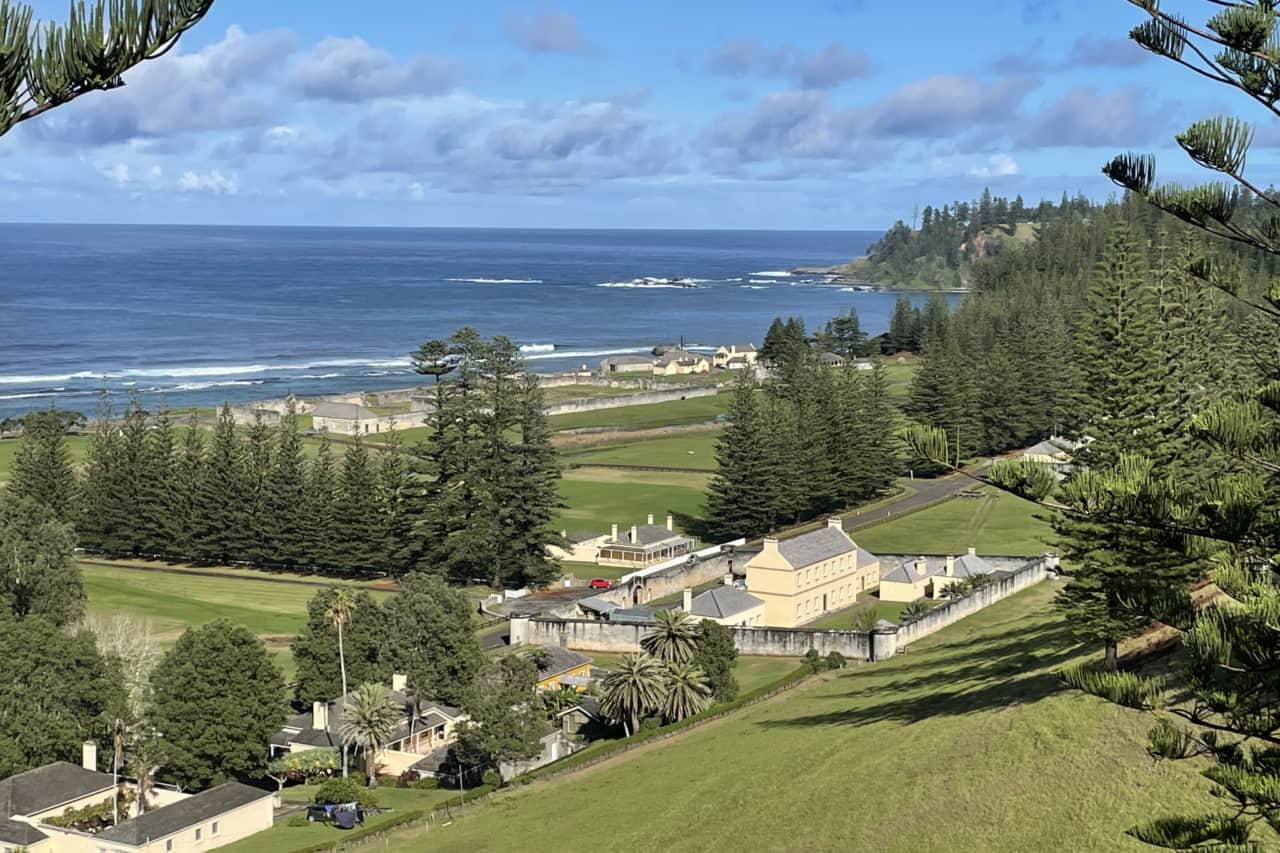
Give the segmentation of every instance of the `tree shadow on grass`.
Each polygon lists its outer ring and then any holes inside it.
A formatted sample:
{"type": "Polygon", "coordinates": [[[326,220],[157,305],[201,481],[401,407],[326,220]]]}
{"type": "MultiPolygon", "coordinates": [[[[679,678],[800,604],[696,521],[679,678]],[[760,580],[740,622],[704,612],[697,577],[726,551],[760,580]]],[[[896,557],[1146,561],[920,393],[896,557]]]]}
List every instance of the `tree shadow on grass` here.
{"type": "Polygon", "coordinates": [[[853,696],[863,701],[856,707],[759,723],[765,728],[854,725],[885,721],[912,723],[933,717],[960,716],[1035,702],[1066,688],[1053,670],[1080,654],[1084,647],[1073,640],[1064,622],[1053,622],[1024,630],[1012,630],[994,635],[985,635],[970,642],[931,647],[923,652],[921,661],[909,663],[887,662],[881,672],[865,668],[841,679],[848,679],[851,690],[813,698],[849,701],[853,696]],[[866,679],[879,676],[882,680],[870,685],[866,679]]]}

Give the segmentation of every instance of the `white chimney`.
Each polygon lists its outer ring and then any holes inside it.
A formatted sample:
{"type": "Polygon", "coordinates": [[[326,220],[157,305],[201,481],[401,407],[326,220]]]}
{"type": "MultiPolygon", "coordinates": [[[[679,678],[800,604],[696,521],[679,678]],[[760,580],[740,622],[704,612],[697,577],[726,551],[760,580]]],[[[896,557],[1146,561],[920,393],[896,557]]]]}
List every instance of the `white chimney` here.
{"type": "Polygon", "coordinates": [[[638,544],[638,529],[636,525],[632,525],[630,532],[630,543],[634,545],[638,544]]]}
{"type": "Polygon", "coordinates": [[[734,584],[734,576],[731,572],[724,574],[723,581],[723,585],[727,587],[732,587],[734,584]]]}
{"type": "Polygon", "coordinates": [[[407,689],[407,675],[397,673],[392,675],[392,690],[403,692],[407,689]]]}
{"type": "Polygon", "coordinates": [[[98,771],[97,762],[97,750],[96,743],[92,741],[85,741],[82,746],[82,767],[87,770],[94,771],[98,771]]]}
{"type": "Polygon", "coordinates": [[[615,523],[611,525],[611,540],[617,543],[618,539],[618,525],[615,523]]]}
{"type": "Polygon", "coordinates": [[[949,577],[954,576],[954,568],[955,558],[951,555],[947,555],[945,562],[945,574],[949,577]]]}
{"type": "Polygon", "coordinates": [[[674,527],[674,519],[672,514],[667,514],[666,519],[666,529],[669,531],[673,531],[674,527]]]}
{"type": "Polygon", "coordinates": [[[842,519],[838,516],[833,516],[828,519],[827,524],[828,528],[833,528],[843,532],[843,524],[842,519]]]}
{"type": "Polygon", "coordinates": [[[923,557],[918,557],[915,562],[916,571],[918,575],[923,576],[927,573],[927,560],[923,557]]]}
{"type": "Polygon", "coordinates": [[[654,525],[654,516],[651,512],[647,516],[646,525],[654,525]]]}
{"type": "Polygon", "coordinates": [[[976,556],[976,551],[975,547],[969,547],[967,551],[968,555],[972,556],[976,556]]]}
{"type": "Polygon", "coordinates": [[[313,714],[313,722],[312,727],[317,730],[327,730],[328,726],[328,710],[327,703],[322,701],[314,701],[312,710],[313,714]]]}
{"type": "Polygon", "coordinates": [[[778,554],[778,539],[775,537],[765,537],[762,541],[762,553],[769,554],[778,554]]]}
{"type": "Polygon", "coordinates": [[[686,587],[683,591],[683,608],[686,613],[692,613],[692,606],[693,592],[691,588],[686,587]]]}

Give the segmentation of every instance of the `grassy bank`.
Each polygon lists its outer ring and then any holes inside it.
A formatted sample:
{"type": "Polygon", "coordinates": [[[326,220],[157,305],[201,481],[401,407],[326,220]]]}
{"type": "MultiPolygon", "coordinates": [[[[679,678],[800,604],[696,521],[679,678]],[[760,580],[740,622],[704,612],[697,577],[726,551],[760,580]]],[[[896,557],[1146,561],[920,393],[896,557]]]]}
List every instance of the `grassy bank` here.
{"type": "Polygon", "coordinates": [[[553,416],[548,419],[553,430],[561,431],[571,429],[621,427],[632,429],[643,429],[701,423],[712,421],[727,411],[732,395],[727,391],[715,395],[660,403],[619,407],[610,409],[553,416]]]}
{"type": "Polygon", "coordinates": [[[1060,615],[1048,606],[1057,585],[1045,582],[914,645],[908,653],[879,665],[859,667],[752,707],[726,720],[571,777],[563,777],[504,794],[446,827],[397,833],[384,850],[505,851],[517,837],[524,849],[591,850],[722,850],[729,837],[758,850],[942,850],[1022,853],[1029,850],[1136,851],[1146,849],[1121,833],[1154,810],[1202,812],[1211,804],[1193,762],[1153,767],[1143,748],[1150,718],[1062,687],[1051,671],[1079,653],[1060,615]],[[576,831],[573,827],[593,827],[621,802],[627,815],[600,831],[576,831]]]}
{"type": "Polygon", "coordinates": [[[975,547],[979,553],[1011,555],[1034,555],[1052,549],[1053,532],[1049,523],[1041,517],[1045,511],[1039,507],[1010,495],[988,490],[979,498],[955,498],[923,510],[854,531],[852,536],[860,545],[873,553],[904,554],[924,554],[961,553],[969,547],[975,547]]]}

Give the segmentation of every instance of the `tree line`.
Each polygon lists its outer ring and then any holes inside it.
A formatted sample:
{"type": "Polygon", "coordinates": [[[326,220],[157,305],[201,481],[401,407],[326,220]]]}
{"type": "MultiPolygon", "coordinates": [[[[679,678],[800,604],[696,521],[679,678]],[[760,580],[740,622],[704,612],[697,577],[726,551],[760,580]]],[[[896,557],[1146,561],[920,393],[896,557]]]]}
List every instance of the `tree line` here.
{"type": "Polygon", "coordinates": [[[393,430],[375,450],[357,435],[337,454],[328,436],[321,433],[313,455],[309,454],[299,416],[291,406],[274,427],[259,420],[240,429],[225,404],[211,432],[192,422],[177,426],[164,412],[148,413],[134,397],[118,418],[105,405],[97,420],[81,473],[70,463],[64,412],[46,411],[26,414],[8,491],[46,506],[59,518],[73,523],[79,546],[103,554],[308,569],[343,574],[429,572],[457,580],[520,586],[548,581],[558,574],[545,548],[558,540],[550,525],[560,501],[556,490],[559,472],[536,376],[527,372],[516,346],[506,338],[484,339],[466,328],[447,341],[429,341],[414,355],[419,372],[434,377],[434,407],[427,419],[428,438],[410,447],[403,446],[393,430]]]}

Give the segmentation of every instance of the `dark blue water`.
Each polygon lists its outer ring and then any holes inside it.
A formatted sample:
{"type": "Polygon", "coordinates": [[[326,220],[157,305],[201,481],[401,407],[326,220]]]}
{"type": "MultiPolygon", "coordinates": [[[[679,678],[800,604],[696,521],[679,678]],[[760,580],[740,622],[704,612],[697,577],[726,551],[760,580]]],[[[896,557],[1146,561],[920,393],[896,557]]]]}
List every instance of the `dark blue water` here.
{"type": "Polygon", "coordinates": [[[811,232],[268,228],[0,225],[0,416],[51,404],[92,413],[96,391],[135,388],[151,403],[162,393],[170,406],[207,405],[295,393],[304,395],[413,385],[407,354],[422,341],[470,324],[486,335],[504,334],[525,346],[532,367],[541,371],[564,369],[682,338],[694,347],[761,340],[773,315],[800,315],[813,328],[853,305],[871,333],[886,329],[895,295],[849,291],[814,278],[771,275],[797,265],[830,265],[862,253],[878,235],[871,232],[811,232]],[[634,285],[633,278],[694,278],[696,289],[634,285]]]}

